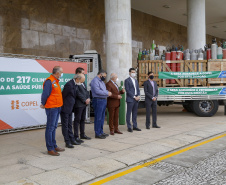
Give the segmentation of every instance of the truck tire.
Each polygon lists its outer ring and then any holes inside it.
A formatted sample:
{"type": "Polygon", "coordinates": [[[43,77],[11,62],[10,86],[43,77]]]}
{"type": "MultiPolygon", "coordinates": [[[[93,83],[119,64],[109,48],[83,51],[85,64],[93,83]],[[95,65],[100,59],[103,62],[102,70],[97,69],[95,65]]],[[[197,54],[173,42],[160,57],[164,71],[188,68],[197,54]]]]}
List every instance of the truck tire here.
{"type": "Polygon", "coordinates": [[[185,104],[184,102],[183,106],[188,112],[193,112],[193,101],[185,101],[185,104]]]}
{"type": "Polygon", "coordinates": [[[210,117],[214,115],[215,115],[218,110],[218,101],[216,100],[196,100],[198,101],[193,101],[193,109],[195,114],[201,117],[210,117]]]}

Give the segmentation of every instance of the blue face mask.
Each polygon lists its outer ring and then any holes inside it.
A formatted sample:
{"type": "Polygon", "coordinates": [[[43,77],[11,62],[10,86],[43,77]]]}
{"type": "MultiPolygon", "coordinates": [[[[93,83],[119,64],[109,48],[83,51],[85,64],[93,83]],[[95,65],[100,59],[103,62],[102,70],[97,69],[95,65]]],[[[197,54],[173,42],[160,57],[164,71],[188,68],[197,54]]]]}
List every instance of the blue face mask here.
{"type": "Polygon", "coordinates": [[[63,73],[62,72],[60,78],[64,77],[63,76],[63,73]]]}

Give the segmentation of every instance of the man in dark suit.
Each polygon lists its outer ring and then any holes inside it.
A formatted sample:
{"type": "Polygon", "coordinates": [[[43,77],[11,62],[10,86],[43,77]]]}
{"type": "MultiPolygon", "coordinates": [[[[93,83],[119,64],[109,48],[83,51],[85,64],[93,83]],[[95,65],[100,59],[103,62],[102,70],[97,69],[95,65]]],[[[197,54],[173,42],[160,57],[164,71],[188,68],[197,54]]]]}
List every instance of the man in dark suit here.
{"type": "Polygon", "coordinates": [[[150,113],[152,110],[152,127],[155,128],[159,128],[161,127],[157,126],[156,120],[157,122],[157,104],[158,90],[157,83],[152,79],[154,79],[154,75],[153,72],[148,72],[148,76],[149,78],[148,80],[144,82],[145,102],[146,110],[146,129],[150,129],[150,113]]]}
{"type": "Polygon", "coordinates": [[[134,131],[132,130],[140,131],[142,130],[137,127],[137,115],[138,105],[140,98],[140,93],[138,81],[135,79],[136,73],[135,69],[130,67],[129,72],[130,77],[125,80],[126,97],[127,107],[126,119],[128,130],[128,132],[132,132],[134,131]],[[131,114],[132,113],[133,130],[132,127],[130,121],[131,114]]]}
{"type": "Polygon", "coordinates": [[[113,73],[110,75],[110,79],[106,84],[106,89],[112,93],[112,96],[108,97],[107,100],[107,106],[109,114],[109,122],[110,134],[113,135],[114,135],[114,133],[122,134],[123,133],[119,131],[118,126],[119,115],[120,99],[123,97],[120,95],[125,93],[125,91],[123,88],[120,92],[119,89],[119,88],[117,84],[118,80],[117,74],[113,73]]]}
{"type": "Polygon", "coordinates": [[[91,138],[85,135],[85,127],[86,109],[87,106],[90,102],[90,98],[89,93],[87,90],[85,82],[85,73],[83,68],[80,67],[76,69],[75,73],[79,75],[82,75],[81,83],[78,87],[77,92],[76,101],[74,109],[74,117],[75,115],[74,122],[74,132],[75,140],[78,142],[82,143],[85,141],[81,140],[81,139],[85,139],[90,140],[91,138]],[[80,130],[80,138],[79,137],[79,128],[80,130]]]}
{"type": "Polygon", "coordinates": [[[64,140],[66,144],[66,147],[70,148],[74,148],[73,144],[74,145],[80,145],[80,143],[75,140],[74,135],[72,131],[72,114],[76,99],[76,93],[78,86],[77,84],[79,84],[81,79],[81,76],[79,75],[75,75],[74,78],[65,84],[62,94],[63,98],[63,104],[61,112],[61,113],[62,133],[64,137],[64,140]]]}

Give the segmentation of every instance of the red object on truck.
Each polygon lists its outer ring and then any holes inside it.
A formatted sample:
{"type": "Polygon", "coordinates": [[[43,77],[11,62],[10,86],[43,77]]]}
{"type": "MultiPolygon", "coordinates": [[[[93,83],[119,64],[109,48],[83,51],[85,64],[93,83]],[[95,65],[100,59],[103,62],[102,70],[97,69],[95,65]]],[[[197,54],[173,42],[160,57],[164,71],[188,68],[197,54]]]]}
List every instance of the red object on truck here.
{"type": "MultiPolygon", "coordinates": [[[[171,64],[167,62],[170,62],[171,57],[171,53],[170,52],[166,52],[165,57],[166,62],[169,68],[172,67],[169,65],[171,64]]],[[[166,84],[169,84],[170,82],[170,80],[168,79],[166,79],[166,84]]],[[[168,70],[167,69],[167,71],[168,71],[168,70]]]]}
{"type": "MultiPolygon", "coordinates": [[[[172,61],[176,60],[177,56],[177,55],[176,51],[171,51],[171,60],[174,60],[172,61]]],[[[170,67],[173,72],[176,72],[177,71],[176,67],[176,63],[171,63],[171,67],[170,67]]],[[[171,84],[175,84],[176,83],[175,79],[171,79],[170,82],[171,84]]]]}

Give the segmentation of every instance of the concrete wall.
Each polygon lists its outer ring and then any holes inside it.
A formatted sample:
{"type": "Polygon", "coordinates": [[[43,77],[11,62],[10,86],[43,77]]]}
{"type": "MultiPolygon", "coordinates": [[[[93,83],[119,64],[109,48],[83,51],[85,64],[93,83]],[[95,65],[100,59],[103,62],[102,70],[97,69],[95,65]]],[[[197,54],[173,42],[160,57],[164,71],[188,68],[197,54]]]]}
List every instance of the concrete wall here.
{"type": "Polygon", "coordinates": [[[17,53],[31,55],[36,55],[56,57],[67,57],[71,54],[80,54],[89,49],[95,49],[102,54],[103,58],[105,56],[104,45],[104,34],[105,30],[104,13],[104,0],[25,0],[18,0],[14,1],[4,0],[0,0],[0,7],[0,52],[9,53],[17,53]]]}
{"type": "MultiPolygon", "coordinates": [[[[104,0],[47,0],[0,0],[0,52],[8,53],[43,56],[56,57],[67,57],[71,54],[80,54],[89,49],[96,49],[101,55],[105,67],[105,23],[104,0]]],[[[133,62],[133,66],[136,66],[137,55],[139,48],[150,48],[153,38],[157,44],[164,45],[181,44],[187,47],[187,32],[186,27],[137,11],[132,9],[132,30],[133,62]]],[[[207,43],[211,42],[211,36],[207,36],[207,43]]]]}

